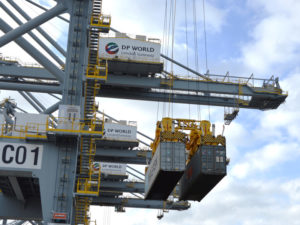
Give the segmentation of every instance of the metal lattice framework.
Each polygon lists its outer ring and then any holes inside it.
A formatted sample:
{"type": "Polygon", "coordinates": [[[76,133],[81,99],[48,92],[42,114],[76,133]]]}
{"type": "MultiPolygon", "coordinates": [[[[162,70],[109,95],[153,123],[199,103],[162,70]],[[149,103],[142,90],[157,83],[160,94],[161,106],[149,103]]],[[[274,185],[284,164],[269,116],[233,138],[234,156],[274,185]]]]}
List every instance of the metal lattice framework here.
{"type": "MultiPolygon", "coordinates": [[[[11,139],[1,133],[0,144],[10,143],[18,145],[32,143],[43,147],[43,167],[38,170],[0,167],[0,217],[6,225],[6,219],[22,220],[12,224],[23,224],[26,220],[33,224],[40,224],[33,221],[56,222],[64,221],[70,224],[86,224],[90,222],[87,212],[89,205],[114,206],[117,211],[123,211],[125,207],[165,209],[170,210],[185,210],[191,206],[187,201],[171,201],[143,200],[144,186],[143,175],[129,166],[128,173],[138,178],[139,181],[127,181],[128,176],[114,176],[94,177],[82,165],[87,162],[98,161],[145,165],[151,160],[151,151],[137,148],[139,143],[150,146],[139,139],[135,142],[109,142],[101,140],[101,133],[92,128],[94,119],[100,114],[110,119],[117,120],[97,110],[94,101],[96,97],[110,97],[110,98],[168,102],[170,98],[177,103],[196,104],[264,110],[275,109],[288,97],[281,89],[277,79],[272,78],[269,80],[237,77],[208,74],[201,74],[162,54],[161,57],[192,73],[200,78],[192,79],[173,75],[165,70],[161,73],[138,77],[131,74],[121,75],[107,72],[107,63],[97,58],[97,44],[93,46],[93,37],[98,42],[99,33],[108,31],[119,32],[105,24],[101,8],[102,0],[69,0],[65,1],[59,0],[53,8],[48,9],[30,0],[25,1],[45,11],[33,19],[17,4],[21,1],[8,0],[0,2],[0,6],[19,26],[14,29],[0,17],[0,28],[5,34],[0,37],[0,47],[14,41],[42,66],[40,67],[27,67],[14,60],[0,56],[0,90],[16,91],[40,114],[53,114],[61,104],[79,106],[83,126],[90,126],[89,132],[70,134],[56,132],[55,128],[49,132],[45,140],[37,139],[41,137],[11,139]],[[67,46],[61,46],[40,26],[57,17],[69,24],[67,46]],[[48,106],[42,104],[35,93],[44,93],[57,100],[55,104],[48,106]],[[48,54],[48,58],[25,38],[26,33],[48,54]],[[26,21],[25,23],[7,7],[9,3],[26,21]],[[50,43],[46,43],[33,32],[34,29],[50,43]],[[96,183],[95,187],[85,186],[87,180],[96,183]],[[121,195],[126,192],[134,194],[129,198],[121,195]],[[69,20],[60,16],[67,12],[70,16],[69,20]],[[172,84],[172,92],[169,91],[172,84]]],[[[235,111],[227,114],[225,120],[232,121],[235,111]]],[[[153,139],[138,131],[141,137],[153,142],[153,139]]],[[[57,124],[57,119],[52,116],[50,120],[57,124]]]]}

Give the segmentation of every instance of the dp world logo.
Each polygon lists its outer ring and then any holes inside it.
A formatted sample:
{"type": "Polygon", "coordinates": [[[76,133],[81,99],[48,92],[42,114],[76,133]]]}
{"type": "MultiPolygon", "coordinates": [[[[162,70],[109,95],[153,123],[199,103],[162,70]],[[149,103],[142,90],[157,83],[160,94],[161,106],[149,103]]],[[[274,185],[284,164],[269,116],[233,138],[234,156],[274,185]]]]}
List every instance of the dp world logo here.
{"type": "Polygon", "coordinates": [[[99,162],[94,162],[92,166],[94,171],[99,171],[100,166],[99,162]]]}
{"type": "Polygon", "coordinates": [[[105,46],[106,53],[107,52],[109,54],[114,54],[118,53],[119,49],[119,47],[116,43],[112,42],[111,42],[109,43],[105,46]]]}

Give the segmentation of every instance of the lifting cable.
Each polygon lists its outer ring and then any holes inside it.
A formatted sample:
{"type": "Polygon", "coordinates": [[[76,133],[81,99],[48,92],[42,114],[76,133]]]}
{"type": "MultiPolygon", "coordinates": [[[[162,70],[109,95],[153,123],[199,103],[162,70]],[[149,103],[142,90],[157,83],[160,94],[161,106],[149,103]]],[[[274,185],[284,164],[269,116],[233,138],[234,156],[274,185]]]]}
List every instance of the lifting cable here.
{"type": "Polygon", "coordinates": [[[204,43],[205,59],[206,71],[208,71],[208,63],[207,48],[207,41],[206,26],[206,14],[205,10],[206,12],[205,5],[205,0],[203,0],[203,29],[204,39],[204,43]]]}
{"type": "MultiPolygon", "coordinates": [[[[169,53],[170,38],[171,22],[172,22],[171,17],[172,19],[173,5],[173,0],[169,0],[171,1],[170,3],[170,7],[169,20],[167,26],[168,26],[167,29],[167,41],[166,52],[167,57],[169,53]]],[[[167,61],[166,65],[166,69],[167,69],[168,63],[167,61]]]]}
{"type": "MultiPolygon", "coordinates": [[[[195,58],[195,68],[197,72],[199,72],[198,55],[198,39],[197,22],[197,15],[196,4],[195,0],[193,0],[193,17],[194,35],[194,40],[195,58]]],[[[199,120],[201,120],[201,106],[199,105],[197,105],[198,119],[199,120]]],[[[197,88],[199,88],[199,82],[197,82],[197,88]]],[[[199,80],[201,79],[199,78],[198,78],[199,80]]]]}
{"type": "MultiPolygon", "coordinates": [[[[203,10],[203,31],[204,41],[204,45],[205,61],[206,71],[210,71],[208,69],[208,62],[207,45],[207,41],[206,24],[206,14],[205,10],[206,12],[205,5],[205,0],[202,1],[203,8],[202,6],[203,10]]],[[[211,120],[210,115],[210,99],[208,95],[208,111],[209,121],[211,120]]],[[[207,88],[209,94],[209,86],[207,81],[207,88]]],[[[208,76],[209,76],[209,74],[205,74],[208,76]]]]}
{"type": "MultiPolygon", "coordinates": [[[[165,6],[164,17],[163,34],[162,42],[161,53],[162,51],[165,55],[166,54],[167,46],[167,18],[168,10],[167,12],[168,6],[168,0],[165,0],[165,6]]],[[[159,108],[160,103],[158,99],[157,104],[157,120],[158,122],[159,108]]],[[[162,114],[164,114],[165,108],[164,101],[162,101],[162,114]]],[[[164,61],[165,66],[167,66],[167,61],[164,61]]],[[[163,115],[162,116],[163,118],[163,115]]]]}
{"type": "MultiPolygon", "coordinates": [[[[163,53],[167,55],[168,55],[168,50],[169,46],[168,42],[169,38],[168,25],[168,0],[166,0],[165,3],[165,11],[164,20],[163,37],[163,53]]],[[[166,116],[165,115],[166,109],[166,105],[165,101],[162,101],[162,117],[166,116]]],[[[168,61],[165,61],[165,65],[164,65],[167,71],[168,64],[168,61]]],[[[164,89],[164,97],[166,93],[164,89]]],[[[157,108],[157,111],[159,111],[159,108],[157,108]]],[[[158,107],[159,105],[159,100],[158,102],[158,107]]],[[[158,121],[158,118],[157,119],[158,121]]]]}
{"type": "MultiPolygon", "coordinates": [[[[172,0],[172,8],[171,6],[172,15],[171,13],[169,14],[173,16],[169,19],[172,20],[172,32],[171,49],[171,59],[174,60],[174,51],[175,33],[176,15],[176,0],[172,0]]],[[[173,98],[173,84],[174,74],[174,70],[173,68],[174,64],[175,63],[171,62],[171,79],[169,87],[170,87],[169,100],[169,104],[168,117],[170,117],[170,115],[173,119],[173,99],[171,99],[171,97],[173,98]]]]}
{"type": "MultiPolygon", "coordinates": [[[[189,52],[188,47],[189,49],[188,34],[187,17],[187,0],[185,0],[185,26],[186,42],[186,55],[187,67],[189,67],[189,52]]],[[[189,71],[187,71],[188,77],[188,95],[190,94],[190,90],[189,92],[190,86],[190,76],[189,71]]],[[[191,105],[189,102],[188,107],[189,119],[191,119],[191,105]]]]}
{"type": "MultiPolygon", "coordinates": [[[[168,38],[167,49],[167,54],[168,56],[170,46],[170,42],[171,28],[172,20],[173,16],[172,12],[173,14],[173,0],[170,0],[169,14],[168,33],[167,40],[168,38]]],[[[168,98],[168,112],[166,112],[166,114],[169,118],[170,116],[170,107],[171,95],[169,91],[168,98]]],[[[173,62],[171,62],[170,70],[171,70],[173,62]]],[[[166,68],[167,70],[167,67],[166,68]]],[[[172,71],[171,72],[172,74],[172,71]]]]}
{"type": "MultiPolygon", "coordinates": [[[[175,33],[175,29],[176,13],[176,0],[173,0],[173,4],[174,4],[173,8],[172,19],[172,40],[171,53],[171,57],[173,61],[174,59],[174,49],[175,33]]],[[[171,72],[173,75],[173,67],[174,63],[172,61],[171,66],[171,72]]]]}
{"type": "MultiPolygon", "coordinates": [[[[167,12],[168,4],[168,0],[166,0],[165,3],[165,10],[164,21],[163,34],[162,47],[162,51],[165,55],[166,54],[167,42],[166,44],[167,34],[167,12]]],[[[166,62],[167,64],[167,61],[166,62]]]]}
{"type": "MultiPolygon", "coordinates": [[[[165,8],[163,38],[163,46],[162,51],[168,56],[170,51],[171,56],[169,57],[173,59],[174,59],[174,53],[175,35],[175,31],[176,9],[176,0],[166,0],[165,3],[165,8]]],[[[166,115],[170,117],[172,113],[172,117],[173,115],[173,99],[172,101],[173,95],[173,81],[174,75],[173,62],[171,62],[170,67],[171,75],[169,81],[168,79],[166,85],[169,85],[169,91],[164,90],[164,93],[167,98],[168,95],[168,111],[167,113],[166,104],[167,100],[163,102],[162,112],[163,116],[162,117],[166,116],[166,115]]],[[[169,65],[167,60],[165,63],[165,68],[167,71],[169,65]]],[[[157,112],[157,118],[158,120],[159,108],[159,103],[158,101],[157,112]]]]}
{"type": "Polygon", "coordinates": [[[195,68],[197,72],[199,72],[198,55],[198,39],[197,22],[197,15],[196,4],[195,0],[193,0],[193,17],[194,33],[194,39],[195,53],[194,51],[195,55],[194,54],[195,58],[195,68]]]}

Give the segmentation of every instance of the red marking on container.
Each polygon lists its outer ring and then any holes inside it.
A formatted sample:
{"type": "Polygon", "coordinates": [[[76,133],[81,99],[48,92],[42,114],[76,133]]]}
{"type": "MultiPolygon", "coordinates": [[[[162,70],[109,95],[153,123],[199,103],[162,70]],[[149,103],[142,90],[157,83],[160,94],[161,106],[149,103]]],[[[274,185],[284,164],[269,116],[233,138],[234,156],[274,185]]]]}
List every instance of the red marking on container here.
{"type": "Polygon", "coordinates": [[[192,167],[190,167],[187,172],[187,178],[190,179],[192,177],[193,171],[192,167]]]}
{"type": "Polygon", "coordinates": [[[66,220],[67,218],[67,213],[53,213],[53,219],[55,219],[66,220]]]}

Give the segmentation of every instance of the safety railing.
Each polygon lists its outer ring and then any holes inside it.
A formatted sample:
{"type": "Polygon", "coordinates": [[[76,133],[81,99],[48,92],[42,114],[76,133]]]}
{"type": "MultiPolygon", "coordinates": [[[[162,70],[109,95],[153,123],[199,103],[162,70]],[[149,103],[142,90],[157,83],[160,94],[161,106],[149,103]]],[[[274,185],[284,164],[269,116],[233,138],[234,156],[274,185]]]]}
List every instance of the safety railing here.
{"type": "Polygon", "coordinates": [[[22,62],[22,60],[16,57],[6,56],[4,56],[0,55],[0,61],[1,61],[11,64],[24,67],[33,68],[43,68],[40,64],[31,62],[30,63],[28,62],[22,62]]]}
{"type": "MultiPolygon", "coordinates": [[[[261,90],[254,90],[257,92],[265,92],[284,95],[286,95],[289,93],[286,91],[284,91],[280,88],[276,87],[276,82],[274,78],[268,79],[254,78],[252,74],[249,78],[244,77],[230,76],[229,77],[228,73],[225,75],[207,74],[203,74],[206,76],[211,79],[209,80],[203,80],[202,78],[195,76],[190,76],[174,75],[174,80],[180,80],[195,81],[212,82],[228,84],[236,84],[244,86],[248,86],[252,88],[258,88],[261,90]]],[[[172,76],[167,79],[172,80],[172,76]]]]}
{"type": "Polygon", "coordinates": [[[107,80],[108,66],[107,61],[105,60],[101,60],[98,65],[91,65],[89,64],[86,71],[86,77],[89,78],[96,79],[107,80]]]}
{"type": "Polygon", "coordinates": [[[104,121],[99,119],[92,119],[90,123],[86,123],[83,121],[79,119],[73,119],[62,117],[58,117],[56,122],[52,120],[47,120],[46,129],[46,131],[57,132],[77,133],[96,134],[103,134],[104,126],[104,121]]]}
{"type": "Polygon", "coordinates": [[[110,28],[111,20],[111,16],[109,15],[105,15],[101,14],[100,16],[91,16],[91,18],[90,25],[93,26],[98,26],[110,28]]]}
{"type": "Polygon", "coordinates": [[[78,178],[77,187],[77,193],[85,195],[98,195],[100,187],[100,179],[101,177],[99,173],[97,177],[97,178],[92,179],[90,178],[78,178]]]}
{"type": "Polygon", "coordinates": [[[19,59],[18,59],[14,57],[4,56],[0,55],[0,61],[2,61],[13,64],[19,64],[19,59]]]}
{"type": "Polygon", "coordinates": [[[147,38],[146,36],[142,35],[138,35],[126,33],[106,33],[108,34],[101,33],[100,37],[115,38],[128,38],[136,40],[149,42],[161,44],[161,40],[157,38],[147,38]]]}
{"type": "Polygon", "coordinates": [[[47,133],[51,132],[81,133],[86,134],[103,135],[104,127],[104,121],[99,119],[95,119],[91,120],[91,123],[87,124],[78,119],[72,119],[59,117],[54,120],[47,119],[44,124],[33,123],[29,123],[22,125],[0,124],[0,138],[13,138],[18,139],[35,138],[40,139],[47,138],[47,133]]]}
{"type": "Polygon", "coordinates": [[[25,125],[18,125],[2,124],[0,125],[1,127],[0,134],[0,138],[13,138],[18,139],[35,138],[39,139],[40,138],[47,138],[46,133],[46,124],[28,123],[25,125]]]}
{"type": "Polygon", "coordinates": [[[91,220],[89,221],[90,225],[97,225],[97,224],[96,220],[91,220]]]}
{"type": "Polygon", "coordinates": [[[136,127],[137,125],[137,121],[127,121],[127,125],[129,126],[133,126],[136,127]]]}

